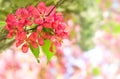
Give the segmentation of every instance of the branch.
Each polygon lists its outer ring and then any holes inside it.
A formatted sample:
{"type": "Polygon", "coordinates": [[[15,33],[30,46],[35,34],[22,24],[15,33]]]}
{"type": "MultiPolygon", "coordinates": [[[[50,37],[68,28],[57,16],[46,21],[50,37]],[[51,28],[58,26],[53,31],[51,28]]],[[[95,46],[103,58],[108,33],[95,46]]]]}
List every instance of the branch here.
{"type": "Polygon", "coordinates": [[[65,0],[60,0],[56,3],[58,4],[55,4],[55,5],[46,16],[49,16],[55,8],[56,8],[62,4],[65,0]]]}

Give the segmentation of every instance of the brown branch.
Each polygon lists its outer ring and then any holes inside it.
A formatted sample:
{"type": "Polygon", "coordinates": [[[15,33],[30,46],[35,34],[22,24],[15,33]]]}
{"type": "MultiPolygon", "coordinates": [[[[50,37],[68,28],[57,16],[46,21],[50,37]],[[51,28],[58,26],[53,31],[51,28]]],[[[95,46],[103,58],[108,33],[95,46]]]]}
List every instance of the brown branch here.
{"type": "Polygon", "coordinates": [[[62,4],[65,0],[60,0],[56,3],[58,4],[55,4],[55,5],[46,16],[49,16],[55,8],[56,8],[62,4]]]}

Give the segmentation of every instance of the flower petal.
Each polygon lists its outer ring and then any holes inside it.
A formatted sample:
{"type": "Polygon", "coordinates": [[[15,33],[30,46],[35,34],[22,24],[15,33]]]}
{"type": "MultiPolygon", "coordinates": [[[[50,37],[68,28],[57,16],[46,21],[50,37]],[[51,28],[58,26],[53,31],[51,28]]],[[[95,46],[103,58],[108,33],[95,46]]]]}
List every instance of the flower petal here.
{"type": "Polygon", "coordinates": [[[28,49],[29,48],[27,44],[25,43],[22,47],[22,49],[23,53],[27,53],[28,49]]]}
{"type": "Polygon", "coordinates": [[[44,41],[43,38],[39,37],[41,38],[38,38],[38,42],[40,46],[43,46],[44,45],[44,41]]]}
{"type": "Polygon", "coordinates": [[[16,42],[16,47],[20,46],[24,41],[25,40],[20,40],[16,42]]]}
{"type": "Polygon", "coordinates": [[[40,13],[44,13],[45,12],[47,8],[44,2],[40,2],[37,7],[40,13]]]}

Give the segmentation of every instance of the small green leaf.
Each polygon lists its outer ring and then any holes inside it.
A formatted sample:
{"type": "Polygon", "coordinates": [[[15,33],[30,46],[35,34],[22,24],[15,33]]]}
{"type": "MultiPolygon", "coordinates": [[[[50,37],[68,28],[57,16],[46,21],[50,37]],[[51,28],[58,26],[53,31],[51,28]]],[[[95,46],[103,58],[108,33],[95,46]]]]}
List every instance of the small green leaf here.
{"type": "Polygon", "coordinates": [[[30,46],[31,53],[32,52],[36,59],[38,63],[40,62],[38,58],[39,57],[40,49],[39,51],[39,46],[36,48],[35,49],[32,45],[28,45],[30,46]]]}
{"type": "Polygon", "coordinates": [[[47,58],[47,63],[48,63],[54,54],[54,53],[50,51],[51,42],[49,40],[45,40],[44,42],[44,46],[43,44],[42,49],[47,58]]]}

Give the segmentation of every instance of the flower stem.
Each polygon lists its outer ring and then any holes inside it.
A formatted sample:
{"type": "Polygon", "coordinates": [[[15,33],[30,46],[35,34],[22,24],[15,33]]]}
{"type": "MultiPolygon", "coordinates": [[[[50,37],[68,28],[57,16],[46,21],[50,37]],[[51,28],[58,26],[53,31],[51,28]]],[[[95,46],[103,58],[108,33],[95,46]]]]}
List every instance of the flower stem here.
{"type": "Polygon", "coordinates": [[[49,16],[55,8],[61,5],[65,0],[59,0],[55,5],[46,16],[49,16]]]}

